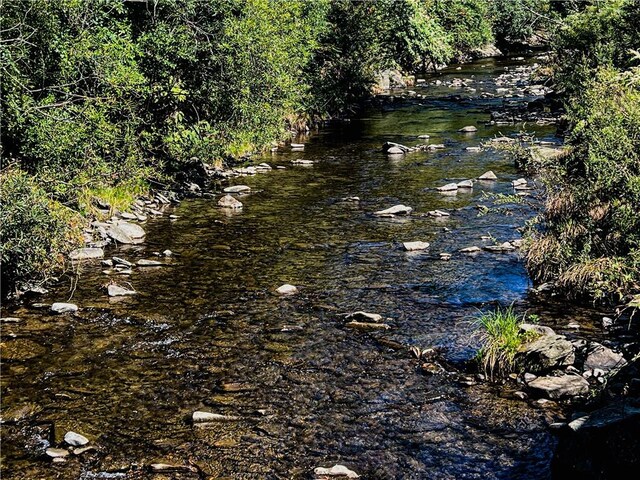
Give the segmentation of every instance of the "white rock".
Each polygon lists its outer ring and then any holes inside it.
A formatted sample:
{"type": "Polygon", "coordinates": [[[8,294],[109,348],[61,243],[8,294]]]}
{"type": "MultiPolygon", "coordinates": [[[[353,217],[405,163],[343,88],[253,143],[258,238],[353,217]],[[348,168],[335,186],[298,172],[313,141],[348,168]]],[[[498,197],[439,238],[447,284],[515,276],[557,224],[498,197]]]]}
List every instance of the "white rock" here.
{"type": "Polygon", "coordinates": [[[428,146],[429,151],[430,150],[444,149],[447,147],[443,144],[432,144],[428,146]]]}
{"type": "Polygon", "coordinates": [[[136,291],[125,288],[118,285],[113,284],[109,284],[107,288],[108,294],[111,297],[131,295],[133,295],[137,293],[136,291]]]}
{"type": "Polygon", "coordinates": [[[78,311],[78,306],[70,303],[56,302],[51,305],[51,311],[54,313],[58,313],[58,314],[74,312],[78,311]]]}
{"type": "Polygon", "coordinates": [[[162,266],[163,264],[164,263],[155,260],[141,259],[139,260],[138,260],[136,264],[141,267],[147,267],[162,266]]]}
{"type": "Polygon", "coordinates": [[[290,143],[292,149],[302,150],[303,148],[304,150],[305,144],[294,143],[290,143]]]}
{"type": "Polygon", "coordinates": [[[405,153],[401,148],[397,147],[391,147],[385,152],[389,155],[401,155],[405,153]]]}
{"type": "Polygon", "coordinates": [[[173,252],[171,250],[167,249],[161,253],[163,254],[163,255],[167,257],[172,256],[173,254],[173,252]]]}
{"type": "Polygon", "coordinates": [[[297,287],[294,286],[289,284],[284,284],[282,285],[276,289],[276,292],[282,295],[288,295],[297,293],[298,291],[297,287]]]}
{"type": "Polygon", "coordinates": [[[54,448],[47,448],[45,452],[47,456],[54,459],[67,457],[69,455],[69,451],[64,449],[54,448]]]}
{"type": "Polygon", "coordinates": [[[410,207],[400,204],[401,205],[396,205],[387,209],[374,212],[374,215],[381,215],[385,216],[394,215],[405,215],[410,213],[413,209],[410,207]]]}
{"type": "Polygon", "coordinates": [[[421,135],[420,135],[416,138],[421,139],[429,139],[430,137],[429,135],[425,134],[421,135]]]}
{"type": "Polygon", "coordinates": [[[251,190],[250,186],[244,185],[234,185],[236,186],[232,186],[224,188],[224,193],[239,193],[250,192],[251,190]]]}
{"type": "Polygon", "coordinates": [[[229,194],[221,198],[218,202],[218,206],[231,209],[238,210],[243,208],[243,204],[238,200],[229,194]]]}
{"type": "Polygon", "coordinates": [[[471,133],[476,132],[478,131],[477,127],[473,126],[466,126],[458,130],[459,132],[466,133],[471,133]]]}
{"type": "Polygon", "coordinates": [[[527,185],[527,180],[523,178],[521,178],[511,182],[513,187],[524,186],[522,185],[527,185]]]}
{"type": "Polygon", "coordinates": [[[332,467],[328,468],[318,467],[314,469],[314,474],[317,476],[338,476],[350,478],[360,478],[358,474],[355,472],[342,465],[337,464],[332,467]]]}
{"type": "Polygon", "coordinates": [[[450,183],[439,187],[437,187],[437,190],[443,192],[454,191],[458,189],[458,185],[455,183],[450,183]]]}
{"type": "Polygon", "coordinates": [[[477,146],[469,146],[471,147],[466,147],[465,151],[475,152],[479,152],[483,149],[481,147],[477,146]]]}
{"type": "Polygon", "coordinates": [[[458,182],[457,185],[458,188],[464,188],[468,189],[473,188],[473,181],[471,180],[463,180],[465,181],[458,182]]]}
{"type": "Polygon", "coordinates": [[[88,259],[103,258],[104,252],[102,248],[80,248],[73,251],[69,253],[69,258],[72,260],[83,260],[88,259]]]}
{"type": "Polygon", "coordinates": [[[460,252],[465,253],[475,253],[481,251],[481,248],[480,248],[476,246],[470,246],[472,247],[468,247],[460,249],[460,252]]]}
{"type": "Polygon", "coordinates": [[[68,444],[72,446],[78,447],[83,446],[89,443],[89,439],[78,433],[72,431],[68,431],[64,437],[64,441],[68,444]]]}
{"type": "Polygon", "coordinates": [[[493,171],[487,171],[479,177],[477,178],[480,180],[490,181],[494,181],[498,180],[497,176],[495,175],[493,171]]]}
{"type": "Polygon", "coordinates": [[[236,421],[240,419],[239,417],[208,412],[200,411],[195,411],[192,415],[192,421],[195,423],[204,423],[219,422],[236,421]]]}
{"type": "Polygon", "coordinates": [[[415,241],[411,242],[403,242],[403,246],[406,251],[414,251],[423,250],[428,248],[430,244],[427,242],[418,241],[415,241]]]}

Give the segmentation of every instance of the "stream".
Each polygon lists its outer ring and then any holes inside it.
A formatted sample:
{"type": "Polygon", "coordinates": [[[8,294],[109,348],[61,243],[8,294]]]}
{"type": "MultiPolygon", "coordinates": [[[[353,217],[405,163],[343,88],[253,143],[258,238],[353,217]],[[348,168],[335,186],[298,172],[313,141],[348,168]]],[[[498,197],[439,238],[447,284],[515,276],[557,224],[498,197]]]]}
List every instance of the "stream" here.
{"type": "MultiPolygon", "coordinates": [[[[496,136],[515,135],[524,125],[485,125],[505,99],[481,95],[496,92],[498,75],[536,60],[487,59],[444,71],[412,89],[422,96],[391,102],[349,122],[333,125],[296,140],[306,145],[302,153],[286,149],[254,160],[275,167],[268,173],[231,179],[227,184],[249,184],[253,193],[239,197],[245,208],[230,214],[217,206],[217,197],[185,200],[167,215],[145,222],[146,242],[106,251],[134,262],[170,248],[175,254],[160,267],[135,269],[130,276],[116,279],[135,288],[137,296],[109,298],[102,287],[110,280],[97,260],[79,265],[76,277],[65,277],[48,293],[5,308],[3,313],[22,318],[21,324],[3,324],[2,404],[4,413],[18,411],[19,420],[2,424],[2,474],[5,479],[313,478],[313,468],[342,464],[367,479],[550,479],[555,440],[547,425],[564,416],[562,405],[518,399],[503,388],[476,381],[466,366],[479,345],[473,322],[478,312],[513,303],[519,313],[534,313],[560,333],[573,335],[569,323],[579,323],[582,335],[598,336],[597,313],[534,297],[520,252],[463,254],[458,250],[521,238],[520,229],[539,203],[537,189],[521,203],[499,205],[489,194],[513,194],[511,181],[522,176],[502,154],[493,150],[466,151],[496,136]],[[48,446],[58,446],[69,429],[87,436],[96,449],[53,464],[43,453],[48,446]],[[346,328],[344,314],[360,310],[381,314],[391,329],[369,331],[346,328]],[[380,150],[385,141],[417,146],[423,133],[430,135],[429,144],[445,144],[445,149],[389,157],[380,150]],[[433,189],[450,182],[476,178],[490,169],[499,177],[497,182],[476,182],[474,189],[447,196],[433,189]],[[435,348],[445,371],[434,375],[423,372],[410,347],[435,348]],[[188,421],[197,409],[232,416],[237,419],[200,428],[188,421]],[[77,314],[56,316],[32,304],[69,300],[81,307],[77,314]],[[371,213],[400,203],[413,207],[411,217],[379,218],[371,213]],[[406,252],[401,245],[409,240],[430,242],[426,251],[406,252]],[[274,289],[287,282],[299,288],[299,293],[280,297],[274,289]],[[154,462],[186,467],[156,474],[148,468],[154,462]],[[475,91],[447,86],[452,78],[465,78],[475,91]],[[437,209],[449,211],[449,217],[430,217],[427,212],[437,209]],[[467,124],[479,127],[475,134],[457,132],[467,124]],[[293,166],[295,159],[314,160],[313,166],[293,166]],[[440,260],[440,252],[452,253],[450,261],[440,260]],[[479,204],[500,209],[478,210],[479,204]]],[[[558,143],[554,126],[526,125],[541,140],[558,143]]]]}

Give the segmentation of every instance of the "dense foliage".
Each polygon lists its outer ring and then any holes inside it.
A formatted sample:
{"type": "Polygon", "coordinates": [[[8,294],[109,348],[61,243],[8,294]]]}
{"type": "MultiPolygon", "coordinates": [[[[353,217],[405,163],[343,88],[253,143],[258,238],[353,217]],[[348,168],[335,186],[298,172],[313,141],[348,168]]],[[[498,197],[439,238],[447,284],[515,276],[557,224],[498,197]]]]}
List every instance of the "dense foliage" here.
{"type": "Polygon", "coordinates": [[[570,130],[567,142],[572,148],[570,153],[546,166],[543,173],[549,187],[546,209],[539,219],[540,223],[532,231],[532,244],[528,254],[528,262],[535,279],[542,281],[555,280],[571,296],[615,301],[640,289],[640,69],[631,65],[640,65],[640,54],[629,49],[640,45],[640,4],[637,0],[619,1],[615,0],[589,7],[568,17],[558,39],[558,64],[556,82],[565,92],[570,130]]]}
{"type": "MultiPolygon", "coordinates": [[[[0,11],[0,60],[2,108],[1,126],[2,176],[15,174],[5,168],[10,164],[31,176],[25,189],[48,198],[42,212],[61,204],[84,216],[97,215],[96,204],[108,203],[115,209],[123,209],[148,188],[149,179],[168,183],[180,173],[205,163],[216,164],[257,151],[284,137],[287,131],[317,117],[348,115],[369,95],[377,72],[387,68],[413,69],[443,64],[492,40],[492,28],[500,35],[524,0],[501,0],[514,8],[498,16],[488,0],[205,0],[121,1],[101,0],[5,0],[0,11]]],[[[5,269],[10,275],[48,269],[44,257],[41,263],[25,260],[25,268],[5,269]]],[[[64,244],[35,235],[32,242],[45,242],[44,249],[56,253],[64,244]]],[[[3,192],[2,211],[5,216],[13,218],[8,193],[3,192]]],[[[3,228],[3,241],[12,246],[14,230],[3,228]]]]}

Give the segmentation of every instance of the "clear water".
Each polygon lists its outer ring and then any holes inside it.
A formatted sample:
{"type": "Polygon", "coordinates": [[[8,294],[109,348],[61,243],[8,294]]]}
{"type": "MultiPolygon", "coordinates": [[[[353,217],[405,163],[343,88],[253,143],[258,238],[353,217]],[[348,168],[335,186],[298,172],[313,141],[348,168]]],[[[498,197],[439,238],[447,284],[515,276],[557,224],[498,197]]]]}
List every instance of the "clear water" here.
{"type": "MultiPolygon", "coordinates": [[[[514,302],[518,310],[541,314],[543,322],[559,330],[576,319],[591,333],[595,313],[535,302],[526,294],[531,285],[519,253],[465,255],[456,252],[462,247],[490,244],[479,237],[489,234],[500,242],[520,237],[518,229],[532,215],[537,199],[509,207],[509,214],[478,215],[477,204],[491,205],[484,192],[513,193],[509,182],[521,175],[496,151],[465,152],[493,136],[516,133],[523,126],[487,127],[489,112],[503,99],[480,99],[481,91],[495,91],[494,80],[507,63],[487,60],[445,72],[438,78],[472,77],[478,90],[463,102],[450,101],[445,96],[462,92],[444,86],[414,89],[428,98],[401,102],[339,126],[328,127],[300,140],[306,143],[305,152],[284,152],[256,159],[287,168],[230,182],[250,185],[254,193],[241,197],[243,212],[229,215],[217,208],[215,199],[187,200],[171,211],[180,218],[148,221],[146,243],[107,252],[135,261],[168,248],[177,254],[161,268],[136,269],[128,280],[139,295],[109,300],[101,286],[109,281],[97,262],[82,265],[77,286],[70,277],[38,303],[71,300],[82,308],[75,316],[52,316],[26,302],[3,312],[25,319],[21,324],[3,326],[2,404],[5,415],[25,407],[24,421],[2,425],[2,470],[4,478],[310,478],[314,467],[342,463],[368,479],[549,479],[554,440],[545,426],[563,412],[510,398],[509,393],[486,385],[463,386],[460,371],[476,350],[472,321],[479,310],[514,302]],[[42,453],[51,442],[59,443],[68,429],[87,435],[99,449],[54,465],[42,453]],[[414,146],[419,134],[431,134],[430,143],[446,143],[443,151],[414,153],[393,160],[379,149],[386,140],[414,146]],[[369,332],[346,329],[342,314],[358,310],[381,313],[392,329],[369,332]],[[491,169],[500,177],[495,184],[477,184],[473,191],[447,197],[431,189],[450,181],[476,177],[491,169]],[[438,348],[448,373],[428,377],[408,350],[411,345],[438,348]],[[240,416],[241,420],[202,429],[186,421],[195,409],[240,416]],[[197,465],[201,473],[172,473],[154,477],[146,465],[158,462],[197,465]],[[410,218],[376,218],[371,213],[399,203],[415,208],[410,218]],[[432,243],[425,252],[406,253],[399,243],[418,240],[432,243]],[[299,286],[299,294],[281,298],[273,290],[285,282],[299,286]],[[434,208],[452,211],[446,219],[420,216],[434,208]],[[289,162],[297,157],[317,161],[313,167],[293,167],[289,162]],[[245,384],[240,392],[229,392],[220,386],[233,381],[245,384]],[[456,132],[465,125],[478,125],[475,135],[456,132]],[[440,251],[454,254],[449,262],[439,260],[440,251]],[[357,195],[361,202],[342,202],[342,198],[357,195]]],[[[554,140],[552,127],[525,126],[543,139],[554,140]]]]}

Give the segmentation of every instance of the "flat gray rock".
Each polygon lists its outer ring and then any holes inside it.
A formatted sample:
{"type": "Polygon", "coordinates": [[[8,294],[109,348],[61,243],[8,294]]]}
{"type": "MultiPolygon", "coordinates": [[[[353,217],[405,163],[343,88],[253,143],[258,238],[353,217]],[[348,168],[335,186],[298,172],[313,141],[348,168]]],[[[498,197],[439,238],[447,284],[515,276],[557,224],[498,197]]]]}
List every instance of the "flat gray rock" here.
{"type": "Polygon", "coordinates": [[[469,189],[473,188],[474,185],[472,180],[465,180],[460,182],[459,182],[456,184],[458,188],[464,188],[469,189]]]}
{"type": "Polygon", "coordinates": [[[69,451],[64,449],[54,448],[47,448],[45,451],[46,455],[53,459],[66,457],[69,455],[69,451]]]}
{"type": "Polygon", "coordinates": [[[593,343],[587,352],[587,356],[584,365],[585,370],[599,369],[607,372],[612,369],[626,364],[624,357],[620,354],[600,344],[593,343]]]}
{"type": "Polygon", "coordinates": [[[437,187],[437,189],[438,191],[443,192],[455,191],[459,188],[457,183],[450,183],[439,187],[437,187]]]}
{"type": "Polygon", "coordinates": [[[142,267],[152,267],[165,265],[161,262],[156,260],[141,259],[136,262],[137,266],[142,267]]]}
{"type": "Polygon", "coordinates": [[[410,242],[403,242],[403,246],[406,251],[416,251],[423,250],[428,248],[430,244],[427,242],[417,241],[414,241],[410,242]]]}
{"type": "Polygon", "coordinates": [[[104,250],[101,248],[81,248],[71,251],[69,254],[69,258],[72,260],[84,260],[89,259],[104,258],[104,250]]]}
{"type": "Polygon", "coordinates": [[[387,209],[374,212],[374,215],[382,216],[395,215],[405,215],[410,213],[413,209],[410,207],[400,204],[401,205],[396,205],[387,209]]]}
{"type": "Polygon", "coordinates": [[[499,180],[493,171],[487,171],[479,177],[478,178],[479,180],[490,181],[494,181],[499,180]]]}
{"type": "Polygon", "coordinates": [[[320,467],[314,468],[314,474],[318,477],[337,477],[348,478],[352,479],[361,477],[355,472],[342,465],[337,464],[329,468],[320,467]]]}
{"type": "Polygon", "coordinates": [[[244,185],[234,185],[236,186],[232,186],[224,188],[224,193],[241,193],[250,192],[251,190],[250,186],[244,185]]]}
{"type": "Polygon", "coordinates": [[[561,335],[552,335],[546,334],[531,342],[521,346],[521,350],[516,354],[515,363],[521,370],[536,373],[572,365],[575,359],[574,345],[561,335]]]}
{"type": "Polygon", "coordinates": [[[107,235],[111,238],[120,243],[127,244],[140,243],[145,236],[145,232],[139,225],[135,225],[130,223],[121,221],[110,226],[107,231],[107,235]]]}
{"type": "Polygon", "coordinates": [[[201,411],[197,411],[192,414],[192,421],[195,423],[206,423],[221,422],[236,421],[240,419],[239,417],[208,412],[201,411]]]}
{"type": "Polygon", "coordinates": [[[107,286],[108,295],[111,297],[134,295],[137,293],[135,290],[128,289],[118,285],[112,284],[107,286]]]}
{"type": "Polygon", "coordinates": [[[78,311],[78,306],[74,304],[61,302],[56,302],[51,305],[51,312],[61,314],[66,313],[70,313],[78,311]]]}
{"type": "Polygon", "coordinates": [[[68,431],[64,437],[64,441],[68,444],[72,446],[78,447],[83,446],[89,443],[89,439],[78,433],[72,431],[68,431]]]}
{"type": "Polygon", "coordinates": [[[559,377],[540,377],[528,383],[528,386],[535,392],[553,400],[569,397],[588,394],[589,388],[589,384],[585,379],[580,376],[574,375],[564,375],[559,377]]]}

